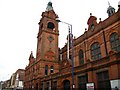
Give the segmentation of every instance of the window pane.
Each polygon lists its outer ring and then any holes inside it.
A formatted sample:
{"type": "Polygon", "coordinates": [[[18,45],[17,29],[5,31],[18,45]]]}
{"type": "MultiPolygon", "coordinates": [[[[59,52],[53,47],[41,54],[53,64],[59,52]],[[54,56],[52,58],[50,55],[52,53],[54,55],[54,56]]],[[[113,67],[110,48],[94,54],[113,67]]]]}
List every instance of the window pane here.
{"type": "Polygon", "coordinates": [[[78,77],[78,90],[86,90],[87,88],[86,89],[86,84],[88,81],[87,75],[82,76],[78,77]]]}
{"type": "Polygon", "coordinates": [[[113,33],[110,37],[110,39],[111,49],[116,51],[120,51],[118,48],[120,47],[120,41],[117,33],[113,33]]]}
{"type": "Polygon", "coordinates": [[[80,64],[84,64],[84,55],[82,50],[80,50],[79,53],[79,60],[80,64]]]}
{"type": "Polygon", "coordinates": [[[98,89],[100,90],[105,89],[106,90],[110,90],[111,87],[110,84],[108,71],[102,71],[104,72],[97,73],[98,85],[98,89]]]}
{"type": "Polygon", "coordinates": [[[99,42],[98,44],[97,42],[95,43],[91,46],[91,54],[92,60],[96,60],[101,58],[101,54],[99,42]]]}
{"type": "Polygon", "coordinates": [[[55,67],[51,66],[50,71],[52,74],[54,72],[54,68],[55,67]]]}
{"type": "Polygon", "coordinates": [[[48,65],[46,65],[45,68],[45,75],[48,75],[48,65]]]}

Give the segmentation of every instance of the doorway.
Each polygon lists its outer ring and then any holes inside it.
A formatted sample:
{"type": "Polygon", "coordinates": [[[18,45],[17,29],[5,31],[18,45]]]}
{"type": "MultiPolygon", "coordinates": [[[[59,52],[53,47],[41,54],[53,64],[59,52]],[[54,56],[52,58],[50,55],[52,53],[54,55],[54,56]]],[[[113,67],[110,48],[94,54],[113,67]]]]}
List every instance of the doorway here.
{"type": "Polygon", "coordinates": [[[63,85],[64,90],[70,90],[70,81],[69,80],[65,80],[63,83],[64,87],[63,85]]]}

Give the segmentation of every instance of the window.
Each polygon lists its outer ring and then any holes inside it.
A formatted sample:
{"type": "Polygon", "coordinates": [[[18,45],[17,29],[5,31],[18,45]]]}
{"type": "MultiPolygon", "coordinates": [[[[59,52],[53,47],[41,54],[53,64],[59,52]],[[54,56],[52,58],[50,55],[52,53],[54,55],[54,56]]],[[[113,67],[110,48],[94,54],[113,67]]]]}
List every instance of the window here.
{"type": "Polygon", "coordinates": [[[72,60],[72,55],[69,55],[69,59],[72,60]]]}
{"type": "Polygon", "coordinates": [[[64,89],[62,90],[70,90],[70,81],[69,80],[65,80],[64,83],[64,88],[63,86],[64,89]]]}
{"type": "Polygon", "coordinates": [[[99,90],[105,89],[106,90],[111,90],[109,76],[108,71],[105,71],[97,73],[98,87],[99,90]]]}
{"type": "Polygon", "coordinates": [[[95,27],[94,24],[91,24],[90,29],[93,30],[94,30],[95,27]]]}
{"type": "Polygon", "coordinates": [[[80,64],[84,64],[84,55],[82,50],[80,50],[79,53],[79,62],[80,64]]]}
{"type": "Polygon", "coordinates": [[[45,90],[49,90],[49,86],[50,88],[49,83],[50,82],[46,82],[46,85],[45,90]]]}
{"type": "Polygon", "coordinates": [[[83,76],[79,76],[78,79],[78,90],[87,90],[86,85],[86,84],[88,81],[88,75],[87,74],[83,76]]]}
{"type": "Polygon", "coordinates": [[[36,89],[34,90],[38,90],[38,83],[36,83],[36,88],[35,86],[36,89]]]}
{"type": "Polygon", "coordinates": [[[46,65],[45,68],[45,75],[48,75],[48,65],[46,65]]]}
{"type": "Polygon", "coordinates": [[[52,31],[55,27],[53,23],[51,22],[49,22],[47,26],[47,28],[52,29],[52,31]]]}
{"type": "Polygon", "coordinates": [[[57,81],[54,81],[52,85],[52,90],[57,90],[57,81]]]}
{"type": "Polygon", "coordinates": [[[50,72],[53,73],[54,73],[54,67],[52,65],[50,68],[50,72]]]}
{"type": "Polygon", "coordinates": [[[97,42],[93,44],[92,43],[91,50],[91,59],[93,60],[97,60],[101,58],[101,55],[100,46],[98,42],[97,42]]]}
{"type": "Polygon", "coordinates": [[[118,52],[119,50],[120,52],[120,42],[119,37],[117,33],[113,33],[112,35],[111,33],[110,39],[111,49],[118,52]]]}
{"type": "Polygon", "coordinates": [[[40,90],[43,90],[43,83],[41,83],[40,86],[40,90]]]}

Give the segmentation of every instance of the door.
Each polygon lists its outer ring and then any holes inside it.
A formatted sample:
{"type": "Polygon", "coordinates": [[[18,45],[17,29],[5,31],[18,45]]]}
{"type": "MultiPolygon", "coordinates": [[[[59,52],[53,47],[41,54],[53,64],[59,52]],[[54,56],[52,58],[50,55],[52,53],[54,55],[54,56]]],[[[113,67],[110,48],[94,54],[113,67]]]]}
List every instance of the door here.
{"type": "Polygon", "coordinates": [[[69,80],[65,80],[64,83],[64,90],[70,90],[70,81],[69,80]]]}

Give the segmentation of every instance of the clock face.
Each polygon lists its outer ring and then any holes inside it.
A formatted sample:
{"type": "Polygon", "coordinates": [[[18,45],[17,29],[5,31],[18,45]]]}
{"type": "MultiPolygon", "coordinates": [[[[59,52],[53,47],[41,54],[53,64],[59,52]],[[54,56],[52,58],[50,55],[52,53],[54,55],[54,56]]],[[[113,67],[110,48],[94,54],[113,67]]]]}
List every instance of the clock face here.
{"type": "Polygon", "coordinates": [[[54,39],[51,35],[48,37],[48,39],[51,43],[54,39]]]}

